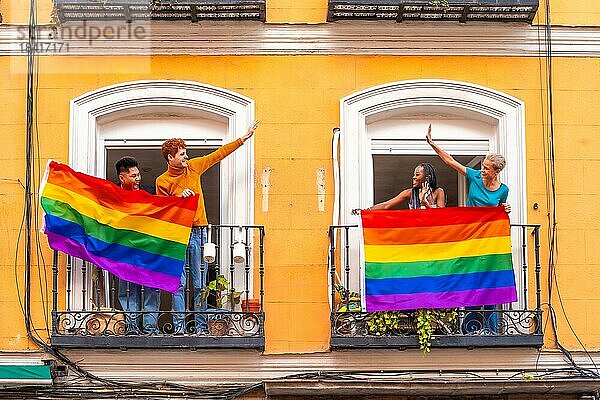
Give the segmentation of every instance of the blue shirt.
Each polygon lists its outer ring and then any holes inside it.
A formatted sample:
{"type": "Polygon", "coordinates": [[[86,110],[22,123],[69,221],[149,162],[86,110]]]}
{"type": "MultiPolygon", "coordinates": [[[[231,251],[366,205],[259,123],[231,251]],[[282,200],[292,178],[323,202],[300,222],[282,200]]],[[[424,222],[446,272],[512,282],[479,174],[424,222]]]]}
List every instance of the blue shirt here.
{"type": "Polygon", "coordinates": [[[466,176],[469,186],[469,191],[465,206],[497,206],[502,203],[506,203],[509,190],[507,186],[502,183],[499,188],[493,191],[486,189],[482,180],[481,171],[466,167],[466,176]]]}

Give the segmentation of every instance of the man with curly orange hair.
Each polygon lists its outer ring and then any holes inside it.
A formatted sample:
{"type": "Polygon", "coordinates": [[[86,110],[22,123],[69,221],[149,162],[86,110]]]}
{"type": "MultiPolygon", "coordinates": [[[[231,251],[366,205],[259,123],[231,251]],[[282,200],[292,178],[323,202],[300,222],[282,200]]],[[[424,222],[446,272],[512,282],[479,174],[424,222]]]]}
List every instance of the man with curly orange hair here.
{"type": "MultiPolygon", "coordinates": [[[[202,260],[202,247],[206,240],[206,226],[208,225],[201,183],[201,175],[212,166],[219,162],[238,148],[253,135],[259,121],[255,121],[248,129],[245,135],[205,156],[189,159],[187,154],[185,141],[177,138],[166,140],[162,146],[162,153],[167,163],[168,170],[156,179],[156,194],[161,195],[187,197],[199,194],[198,207],[194,219],[192,231],[188,245],[188,260],[190,275],[194,287],[193,306],[196,311],[206,311],[206,304],[201,295],[206,283],[207,269],[202,260]]],[[[184,268],[178,291],[173,298],[172,311],[176,312],[173,314],[174,332],[180,334],[188,332],[185,325],[185,290],[187,279],[186,272],[184,268]]],[[[196,332],[200,333],[206,330],[206,316],[202,314],[195,314],[196,332]]]]}

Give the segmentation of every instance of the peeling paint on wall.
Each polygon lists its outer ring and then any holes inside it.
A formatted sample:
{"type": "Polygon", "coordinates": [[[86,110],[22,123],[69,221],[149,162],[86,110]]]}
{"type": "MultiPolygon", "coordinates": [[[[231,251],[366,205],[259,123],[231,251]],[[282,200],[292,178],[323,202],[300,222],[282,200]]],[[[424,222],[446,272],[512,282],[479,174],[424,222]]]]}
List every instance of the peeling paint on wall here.
{"type": "Polygon", "coordinates": [[[263,169],[261,177],[262,195],[262,212],[268,212],[269,206],[269,198],[270,180],[270,176],[272,169],[271,167],[267,167],[263,169]]]}
{"type": "Polygon", "coordinates": [[[317,187],[318,207],[318,212],[325,212],[325,168],[320,168],[316,170],[317,182],[317,187]]]}

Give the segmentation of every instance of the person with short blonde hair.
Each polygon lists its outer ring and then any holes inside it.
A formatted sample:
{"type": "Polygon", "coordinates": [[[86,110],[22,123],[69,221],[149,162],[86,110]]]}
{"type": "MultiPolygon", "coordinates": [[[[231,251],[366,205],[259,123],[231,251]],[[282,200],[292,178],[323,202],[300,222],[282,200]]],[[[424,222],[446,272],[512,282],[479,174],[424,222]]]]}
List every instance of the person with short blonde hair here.
{"type": "Polygon", "coordinates": [[[506,165],[506,161],[504,157],[500,154],[496,153],[491,153],[487,155],[486,155],[485,159],[489,160],[492,164],[493,168],[500,171],[503,170],[506,165]]]}
{"type": "Polygon", "coordinates": [[[507,201],[509,188],[499,180],[499,175],[506,165],[506,160],[502,155],[495,153],[491,153],[486,156],[479,171],[472,169],[461,164],[457,161],[448,153],[439,147],[433,140],[431,136],[431,125],[430,123],[426,137],[427,142],[438,155],[444,163],[466,177],[469,187],[469,191],[466,202],[466,206],[497,206],[502,205],[507,213],[511,212],[511,208],[507,201]]]}

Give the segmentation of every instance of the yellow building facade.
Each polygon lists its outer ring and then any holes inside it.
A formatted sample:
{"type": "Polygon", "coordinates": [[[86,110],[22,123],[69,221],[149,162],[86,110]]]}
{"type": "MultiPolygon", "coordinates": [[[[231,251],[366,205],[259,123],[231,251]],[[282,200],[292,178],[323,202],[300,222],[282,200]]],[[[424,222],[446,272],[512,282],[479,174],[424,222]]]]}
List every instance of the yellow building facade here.
{"type": "MultiPolygon", "coordinates": [[[[535,369],[537,357],[549,368],[567,368],[556,342],[575,355],[575,362],[598,373],[590,359],[600,362],[599,293],[596,287],[600,281],[600,184],[595,172],[600,163],[600,7],[596,2],[555,0],[550,5],[552,47],[547,47],[546,5],[542,1],[532,24],[452,22],[328,21],[328,0],[266,0],[265,21],[132,22],[127,34],[90,39],[91,22],[84,38],[65,35],[79,23],[71,21],[54,28],[51,2],[38,3],[37,19],[44,48],[34,59],[34,197],[47,159],[83,166],[107,160],[88,160],[99,152],[74,146],[97,135],[108,143],[132,121],[198,118],[239,137],[253,117],[261,122],[248,151],[238,162],[251,165],[246,189],[250,211],[244,214],[244,205],[233,205],[222,215],[243,216],[244,223],[264,226],[264,351],[231,348],[186,350],[161,348],[120,350],[79,347],[64,350],[65,355],[99,376],[124,381],[163,380],[196,384],[251,383],[278,378],[277,367],[288,375],[308,371],[372,370],[535,369]],[[512,223],[540,224],[540,286],[544,346],[467,349],[463,347],[436,348],[424,358],[417,349],[398,352],[395,347],[332,349],[331,294],[328,229],[332,224],[352,222],[349,208],[368,208],[375,199],[361,168],[366,159],[358,157],[357,173],[347,155],[354,130],[411,130],[409,140],[423,139],[428,122],[450,145],[454,132],[470,132],[482,124],[494,132],[494,148],[510,150],[505,180],[517,183],[511,189],[512,223]],[[167,115],[149,107],[172,107],[140,99],[139,119],[133,111],[110,120],[99,118],[85,126],[84,120],[95,113],[84,108],[103,96],[108,100],[96,110],[156,92],[163,97],[162,81],[174,98],[193,92],[200,98],[217,93],[214,107],[226,107],[227,92],[247,101],[241,117],[225,120],[225,112],[211,116],[167,115]],[[481,97],[481,116],[497,102],[513,110],[493,121],[476,117],[471,104],[481,97]],[[358,190],[361,194],[353,207],[351,195],[344,199],[343,190],[358,190]],[[161,369],[161,361],[147,361],[154,353],[172,367],[161,369]],[[336,127],[340,127],[341,148],[334,147],[336,127]],[[369,107],[382,107],[384,114],[361,112],[369,107]],[[191,89],[172,86],[173,82],[188,82],[191,89]],[[353,118],[365,118],[361,125],[354,129],[353,118]],[[338,187],[338,172],[348,180],[338,187]],[[550,317],[550,307],[555,311],[555,330],[550,317]],[[128,373],[118,364],[132,366],[128,373]]],[[[34,208],[30,282],[25,279],[24,185],[26,180],[27,82],[26,30],[30,5],[16,0],[0,4],[3,18],[0,61],[2,100],[0,119],[6,151],[0,162],[0,200],[2,204],[2,313],[6,322],[0,326],[0,350],[17,363],[55,358],[29,338],[24,321],[24,303],[29,300],[35,336],[49,344],[52,334],[46,328],[52,319],[52,254],[43,235],[38,235],[42,209],[34,208]]],[[[533,261],[528,268],[528,308],[535,309],[535,277],[533,261]]],[[[181,136],[188,122],[165,124],[167,138],[181,136]]],[[[317,394],[273,382],[274,393],[317,394]]],[[[260,297],[257,253],[252,274],[254,297],[260,297]]],[[[416,150],[390,150],[405,144],[387,141],[391,154],[421,154],[416,150]]],[[[162,140],[159,129],[149,128],[143,140],[162,140]]],[[[67,290],[66,276],[58,274],[58,291],[67,290]]],[[[110,166],[84,172],[104,177],[110,166]]],[[[569,393],[592,393],[587,385],[569,393]]],[[[413,168],[396,172],[409,177],[413,168]]],[[[222,166],[221,172],[236,170],[233,166],[222,166]]],[[[530,246],[526,251],[532,260],[535,250],[530,246]]],[[[103,30],[113,22],[99,22],[103,30]]]]}

